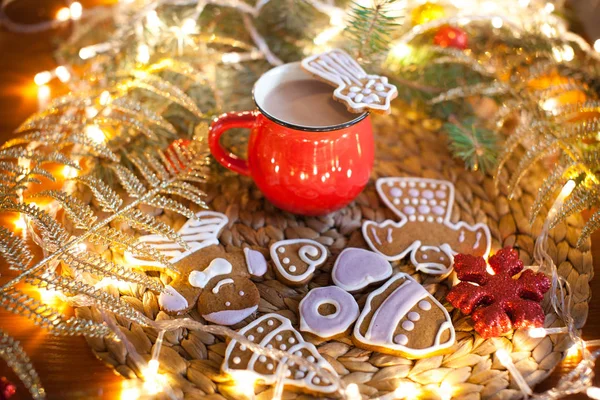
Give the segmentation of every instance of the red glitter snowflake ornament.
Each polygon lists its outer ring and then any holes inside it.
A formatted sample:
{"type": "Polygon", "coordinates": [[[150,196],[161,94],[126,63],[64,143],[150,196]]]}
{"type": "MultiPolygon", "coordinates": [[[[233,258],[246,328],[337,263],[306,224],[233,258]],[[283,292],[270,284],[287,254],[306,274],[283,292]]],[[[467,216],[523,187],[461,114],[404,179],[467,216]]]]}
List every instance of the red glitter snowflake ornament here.
{"type": "Polygon", "coordinates": [[[450,290],[447,296],[447,300],[464,314],[471,315],[474,322],[474,329],[484,338],[497,337],[516,329],[535,327],[543,327],[545,316],[540,303],[551,284],[549,278],[542,273],[537,273],[527,269],[517,278],[512,277],[523,270],[523,262],[519,259],[517,251],[512,248],[504,248],[489,258],[489,264],[494,274],[487,273],[485,258],[461,254],[455,256],[454,267],[461,282],[450,290]]]}

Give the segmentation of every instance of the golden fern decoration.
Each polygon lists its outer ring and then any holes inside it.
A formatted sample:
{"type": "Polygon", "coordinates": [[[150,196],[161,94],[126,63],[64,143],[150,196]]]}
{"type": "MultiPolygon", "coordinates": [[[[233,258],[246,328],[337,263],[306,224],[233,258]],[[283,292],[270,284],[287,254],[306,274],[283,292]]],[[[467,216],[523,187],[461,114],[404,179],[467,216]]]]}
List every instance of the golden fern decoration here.
{"type": "Polygon", "coordinates": [[[117,151],[140,135],[155,143],[160,137],[173,138],[177,137],[177,129],[161,115],[164,110],[155,110],[141,103],[146,96],[153,96],[161,99],[161,108],[173,104],[180,105],[194,120],[200,120],[206,117],[193,100],[180,88],[159,75],[166,72],[184,77],[192,84],[204,83],[205,79],[201,72],[187,62],[165,59],[149,66],[125,72],[118,72],[108,86],[104,87],[98,84],[99,79],[92,79],[85,84],[93,86],[90,90],[75,91],[53,100],[47,109],[32,115],[16,131],[20,136],[8,142],[10,146],[32,143],[47,145],[60,150],[69,146],[79,145],[82,153],[112,162],[118,162],[120,157],[117,151]],[[95,137],[88,133],[89,127],[97,127],[105,134],[104,138],[95,137]]]}
{"type": "MultiPolygon", "coordinates": [[[[81,252],[79,245],[86,242],[107,245],[162,263],[166,267],[175,270],[165,257],[147,245],[137,242],[136,238],[109,226],[112,221],[122,221],[137,229],[164,236],[179,243],[186,249],[186,244],[172,228],[137,208],[143,204],[166,208],[191,218],[195,215],[187,206],[166,196],[174,195],[190,200],[200,206],[205,206],[203,199],[204,193],[193,184],[204,181],[208,160],[204,145],[200,140],[195,140],[187,147],[175,146],[166,151],[142,157],[132,156],[130,160],[136,172],[120,164],[111,164],[120,184],[133,201],[126,203],[115,190],[93,176],[83,175],[73,179],[87,187],[104,213],[102,218],[88,205],[64,192],[53,190],[42,191],[31,198],[46,197],[54,199],[77,230],[73,236],[47,212],[23,197],[29,184],[39,182],[39,176],[52,179],[52,175],[42,167],[47,162],[63,161],[73,167],[78,167],[59,153],[45,155],[40,151],[29,151],[22,149],[26,141],[13,140],[0,148],[0,161],[3,165],[0,182],[0,212],[16,212],[28,219],[33,230],[40,238],[47,255],[41,260],[35,261],[26,242],[7,229],[0,228],[0,252],[10,268],[19,272],[16,276],[0,287],[0,307],[26,317],[57,335],[80,335],[114,337],[109,326],[76,317],[66,318],[60,312],[28,295],[22,289],[21,283],[47,290],[59,291],[67,298],[74,296],[81,297],[101,308],[146,326],[147,318],[134,308],[103,290],[100,281],[108,279],[135,283],[157,292],[163,291],[160,282],[142,273],[132,271],[129,267],[107,260],[92,251],[81,252]]],[[[44,398],[44,392],[28,360],[10,337],[2,333],[0,337],[0,354],[20,376],[35,398],[44,398]]],[[[206,131],[207,127],[204,123],[198,131],[206,131]]]]}

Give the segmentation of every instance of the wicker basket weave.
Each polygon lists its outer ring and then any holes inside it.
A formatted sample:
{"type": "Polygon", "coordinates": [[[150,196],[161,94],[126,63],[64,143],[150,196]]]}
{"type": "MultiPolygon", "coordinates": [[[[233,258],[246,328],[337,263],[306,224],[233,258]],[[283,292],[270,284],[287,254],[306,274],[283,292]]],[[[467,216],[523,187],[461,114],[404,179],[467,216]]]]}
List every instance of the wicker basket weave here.
{"type": "MultiPolygon", "coordinates": [[[[438,398],[438,389],[443,382],[451,384],[453,399],[517,399],[522,395],[509,374],[493,354],[498,347],[503,347],[510,353],[515,364],[532,387],[543,380],[561,360],[570,343],[564,335],[556,335],[533,340],[523,330],[495,340],[485,340],[474,333],[470,318],[453,309],[452,314],[457,336],[456,344],[448,354],[415,361],[356,348],[349,337],[326,342],[312,342],[347,383],[356,383],[364,397],[376,397],[395,390],[402,382],[411,381],[421,388],[421,398],[438,398]]],[[[461,163],[451,158],[443,134],[437,131],[440,122],[427,119],[413,111],[395,111],[391,116],[374,118],[377,145],[373,181],[378,177],[411,176],[450,180],[454,184],[457,192],[451,221],[482,222],[488,225],[492,234],[492,252],[504,246],[515,246],[526,265],[531,264],[535,239],[541,230],[543,222],[540,218],[531,226],[528,221],[530,209],[543,174],[539,169],[527,176],[515,200],[508,201],[505,186],[500,184],[498,190],[491,178],[480,173],[465,171],[461,163]]],[[[298,327],[298,304],[310,288],[331,284],[330,272],[336,256],[347,246],[366,247],[359,229],[365,219],[379,221],[396,218],[379,199],[372,184],[347,208],[323,217],[301,217],[280,211],[267,202],[249,179],[219,170],[219,178],[208,186],[208,202],[212,209],[227,214],[229,222],[219,238],[227,250],[249,245],[267,249],[275,241],[293,238],[311,238],[329,248],[330,256],[306,287],[291,288],[277,281],[271,265],[263,281],[257,283],[261,296],[258,314],[275,312],[289,318],[298,327]]],[[[186,399],[206,398],[210,399],[241,398],[233,383],[219,371],[226,347],[224,338],[181,329],[167,334],[161,357],[161,367],[171,380],[177,394],[186,399]]],[[[573,314],[577,327],[582,327],[587,317],[590,294],[589,282],[593,273],[592,259],[588,241],[584,250],[575,248],[583,220],[576,214],[550,232],[549,253],[558,267],[558,272],[570,282],[573,292],[573,314]]],[[[125,377],[132,378],[139,372],[122,344],[90,338],[89,343],[96,355],[125,377]]],[[[173,319],[159,310],[156,294],[132,284],[111,289],[151,319],[173,319]]],[[[116,317],[117,322],[140,354],[149,359],[157,332],[116,317]]],[[[394,263],[394,270],[408,272],[450,309],[445,299],[449,281],[417,273],[410,264],[402,261],[394,263]]],[[[164,211],[159,217],[178,230],[184,220],[164,211]]],[[[542,304],[547,313],[546,326],[561,326],[546,301],[542,304]]],[[[78,315],[102,320],[97,310],[83,307],[76,310],[78,315]]],[[[257,399],[271,399],[273,388],[256,386],[257,399]]],[[[311,397],[304,394],[285,391],[284,399],[311,397]]],[[[355,295],[362,309],[368,293],[355,295]]],[[[165,283],[170,278],[150,272],[165,283]]],[[[202,320],[194,309],[188,317],[202,320]]],[[[509,163],[508,169],[515,168],[517,162],[509,163]]],[[[250,318],[235,328],[244,326],[250,318]]]]}

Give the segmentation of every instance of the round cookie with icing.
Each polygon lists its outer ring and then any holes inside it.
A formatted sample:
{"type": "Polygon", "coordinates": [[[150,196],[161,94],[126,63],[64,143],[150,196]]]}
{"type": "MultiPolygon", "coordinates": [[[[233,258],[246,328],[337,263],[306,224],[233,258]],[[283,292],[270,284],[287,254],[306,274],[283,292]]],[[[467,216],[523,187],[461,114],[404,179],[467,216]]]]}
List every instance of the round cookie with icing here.
{"type": "MultiPolygon", "coordinates": [[[[312,394],[317,393],[334,393],[338,388],[335,383],[307,368],[284,358],[280,361],[254,352],[236,340],[232,340],[228,343],[221,371],[234,377],[237,371],[249,371],[254,373],[259,381],[267,385],[275,383],[277,379],[277,372],[286,364],[288,369],[283,382],[286,388],[295,388],[312,394]]],[[[270,349],[282,350],[303,358],[308,362],[316,365],[335,375],[335,371],[331,366],[318,352],[314,345],[305,341],[300,333],[293,328],[290,320],[277,314],[267,314],[252,322],[238,332],[250,341],[270,349]]]]}
{"type": "Polygon", "coordinates": [[[254,284],[250,279],[251,276],[262,276],[266,271],[266,261],[260,252],[250,249],[227,252],[218,244],[202,248],[179,261],[175,265],[181,273],[171,283],[159,297],[159,304],[162,310],[170,314],[184,314],[196,304],[201,315],[208,321],[224,325],[230,325],[238,323],[256,311],[260,298],[258,291],[254,284]]]}
{"type": "Polygon", "coordinates": [[[300,330],[304,332],[309,332],[322,338],[329,339],[345,333],[359,316],[359,306],[351,294],[336,286],[330,286],[312,289],[302,300],[299,305],[300,321],[300,330]]]}
{"type": "Polygon", "coordinates": [[[381,255],[370,251],[358,248],[346,248],[340,254],[336,260],[332,272],[332,279],[335,285],[343,289],[348,292],[354,292],[362,289],[373,283],[382,281],[390,277],[392,273],[392,268],[389,262],[381,255]]]}
{"type": "Polygon", "coordinates": [[[410,275],[403,273],[397,273],[380,288],[372,292],[368,297],[362,312],[355,325],[353,333],[353,340],[358,347],[395,355],[401,355],[408,358],[421,358],[442,353],[455,343],[455,332],[450,316],[444,307],[416,281],[410,275]]]}
{"type": "Polygon", "coordinates": [[[316,268],[324,263],[327,257],[327,249],[321,244],[315,241],[307,239],[292,239],[279,241],[273,244],[270,249],[270,254],[275,266],[276,273],[280,280],[291,286],[301,286],[308,282],[312,277],[316,268]]]}

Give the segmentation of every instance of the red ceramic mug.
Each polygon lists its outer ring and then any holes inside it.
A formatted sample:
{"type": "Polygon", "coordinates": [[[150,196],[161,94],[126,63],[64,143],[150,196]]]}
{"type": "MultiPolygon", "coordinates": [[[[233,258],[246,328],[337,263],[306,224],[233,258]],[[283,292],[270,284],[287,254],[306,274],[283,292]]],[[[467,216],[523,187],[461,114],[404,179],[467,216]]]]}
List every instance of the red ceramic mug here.
{"type": "Polygon", "coordinates": [[[296,80],[315,79],[302,70],[299,63],[291,63],[274,68],[263,75],[256,83],[253,90],[254,100],[258,109],[254,111],[226,113],[216,118],[212,123],[209,134],[210,151],[217,161],[230,170],[252,177],[258,187],[269,201],[279,208],[293,213],[307,215],[323,215],[346,206],[360,193],[368,182],[374,159],[374,144],[371,123],[368,113],[358,114],[343,124],[327,126],[310,126],[288,123],[269,114],[269,110],[265,109],[265,100],[271,91],[279,85],[296,80]],[[251,130],[249,140],[247,161],[222,148],[219,137],[226,131],[233,128],[247,128],[251,130]]]}

